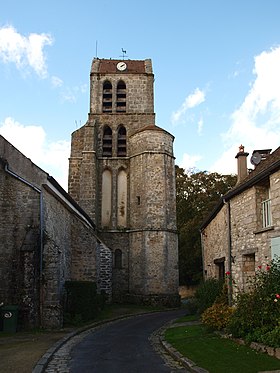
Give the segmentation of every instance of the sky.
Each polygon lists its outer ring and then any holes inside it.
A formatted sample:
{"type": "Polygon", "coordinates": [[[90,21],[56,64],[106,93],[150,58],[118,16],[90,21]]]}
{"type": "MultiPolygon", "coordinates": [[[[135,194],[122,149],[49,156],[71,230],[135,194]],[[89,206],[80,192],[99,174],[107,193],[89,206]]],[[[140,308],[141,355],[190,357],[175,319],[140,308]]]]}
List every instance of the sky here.
{"type": "MultiPolygon", "coordinates": [[[[86,123],[89,109],[89,76],[93,57],[122,59],[122,49],[126,50],[126,57],[133,60],[152,58],[154,78],[156,124],[175,136],[174,145],[175,163],[186,170],[217,172],[224,174],[236,173],[236,155],[241,144],[245,145],[245,151],[251,154],[254,149],[276,149],[280,144],[280,0],[143,0],[139,1],[127,0],[50,0],[46,1],[30,0],[11,0],[2,2],[0,12],[0,133],[32,161],[51,175],[67,190],[68,159],[70,154],[71,133],[86,123]]],[[[248,166],[253,168],[248,156],[248,166]]]]}

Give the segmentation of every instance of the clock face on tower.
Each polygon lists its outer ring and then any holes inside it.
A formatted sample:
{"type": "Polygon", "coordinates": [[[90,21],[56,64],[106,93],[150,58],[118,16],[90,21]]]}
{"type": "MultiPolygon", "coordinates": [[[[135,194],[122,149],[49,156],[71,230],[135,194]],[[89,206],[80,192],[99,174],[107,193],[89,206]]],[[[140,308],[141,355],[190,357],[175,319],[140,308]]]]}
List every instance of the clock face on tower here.
{"type": "Polygon", "coordinates": [[[127,66],[125,62],[122,61],[117,64],[117,68],[119,71],[123,71],[126,70],[127,66]]]}

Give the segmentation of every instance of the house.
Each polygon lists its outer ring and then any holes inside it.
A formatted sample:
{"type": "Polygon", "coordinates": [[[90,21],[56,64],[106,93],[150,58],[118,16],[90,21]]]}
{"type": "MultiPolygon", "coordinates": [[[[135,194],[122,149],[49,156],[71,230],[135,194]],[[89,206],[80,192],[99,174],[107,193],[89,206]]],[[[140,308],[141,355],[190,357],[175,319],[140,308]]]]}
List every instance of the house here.
{"type": "Polygon", "coordinates": [[[249,154],[244,151],[242,144],[236,156],[237,161],[238,177],[236,186],[221,198],[216,207],[203,223],[201,227],[201,237],[203,257],[204,278],[224,278],[226,273],[231,276],[235,284],[233,291],[246,291],[249,286],[249,280],[258,270],[267,266],[276,255],[280,256],[280,147],[271,153],[270,149],[254,151],[251,157],[251,161],[256,168],[248,171],[247,166],[247,158],[249,154]]]}

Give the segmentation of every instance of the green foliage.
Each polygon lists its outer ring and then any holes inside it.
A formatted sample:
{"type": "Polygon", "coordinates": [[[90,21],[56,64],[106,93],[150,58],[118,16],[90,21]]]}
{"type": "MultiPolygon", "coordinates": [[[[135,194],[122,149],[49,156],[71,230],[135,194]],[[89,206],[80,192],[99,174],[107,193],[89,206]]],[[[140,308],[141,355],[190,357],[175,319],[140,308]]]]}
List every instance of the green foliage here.
{"type": "Polygon", "coordinates": [[[64,314],[64,322],[70,324],[74,325],[78,325],[84,322],[92,320],[95,318],[99,311],[103,309],[105,302],[105,294],[97,294],[96,288],[96,284],[92,282],[82,281],[65,281],[65,291],[64,314]]]}
{"type": "Polygon", "coordinates": [[[208,308],[213,305],[217,298],[217,297],[222,296],[221,295],[223,291],[224,283],[222,280],[218,280],[213,278],[210,278],[200,284],[197,289],[194,297],[196,301],[197,305],[197,311],[199,314],[202,313],[208,308]]]}
{"type": "Polygon", "coordinates": [[[236,184],[236,177],[232,175],[221,175],[217,173],[209,173],[205,171],[195,172],[191,169],[186,174],[183,168],[176,167],[176,198],[177,220],[177,225],[179,236],[178,244],[179,248],[179,273],[181,285],[187,285],[198,284],[202,277],[202,262],[200,236],[199,228],[205,218],[212,210],[224,194],[236,184]]]}
{"type": "Polygon", "coordinates": [[[272,264],[263,270],[259,270],[252,282],[250,293],[243,293],[239,294],[236,304],[236,310],[233,315],[228,326],[228,330],[233,336],[238,337],[246,338],[251,341],[253,340],[264,343],[269,343],[268,345],[280,347],[279,338],[280,306],[280,259],[272,261],[272,264]]]}
{"type": "Polygon", "coordinates": [[[256,342],[261,343],[267,346],[274,347],[280,347],[280,326],[276,326],[273,330],[269,330],[269,326],[264,326],[260,328],[257,328],[246,335],[245,339],[247,343],[256,342]]]}
{"type": "Polygon", "coordinates": [[[280,347],[280,326],[277,326],[272,330],[266,333],[261,337],[260,342],[261,342],[266,345],[276,348],[280,347]]]}

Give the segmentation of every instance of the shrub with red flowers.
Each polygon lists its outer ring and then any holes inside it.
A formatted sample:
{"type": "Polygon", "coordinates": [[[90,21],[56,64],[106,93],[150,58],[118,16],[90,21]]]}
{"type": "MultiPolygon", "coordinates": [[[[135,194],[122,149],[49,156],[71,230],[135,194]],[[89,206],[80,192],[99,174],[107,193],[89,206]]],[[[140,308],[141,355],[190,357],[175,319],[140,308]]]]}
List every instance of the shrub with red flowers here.
{"type": "Polygon", "coordinates": [[[251,290],[249,293],[243,293],[239,294],[236,304],[236,310],[232,315],[228,326],[228,330],[233,336],[245,338],[249,341],[254,341],[268,344],[273,347],[280,347],[280,258],[274,260],[263,269],[259,265],[259,269],[252,283],[251,290]]]}

